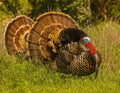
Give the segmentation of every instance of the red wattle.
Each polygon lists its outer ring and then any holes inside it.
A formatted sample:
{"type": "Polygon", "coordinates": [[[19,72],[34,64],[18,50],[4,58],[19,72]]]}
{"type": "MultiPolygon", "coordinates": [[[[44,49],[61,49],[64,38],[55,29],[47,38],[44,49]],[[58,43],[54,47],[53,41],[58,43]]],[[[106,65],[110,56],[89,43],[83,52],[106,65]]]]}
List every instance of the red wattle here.
{"type": "Polygon", "coordinates": [[[96,52],[95,47],[90,43],[86,43],[86,46],[88,46],[90,50],[91,55],[92,54],[95,54],[96,52]]]}

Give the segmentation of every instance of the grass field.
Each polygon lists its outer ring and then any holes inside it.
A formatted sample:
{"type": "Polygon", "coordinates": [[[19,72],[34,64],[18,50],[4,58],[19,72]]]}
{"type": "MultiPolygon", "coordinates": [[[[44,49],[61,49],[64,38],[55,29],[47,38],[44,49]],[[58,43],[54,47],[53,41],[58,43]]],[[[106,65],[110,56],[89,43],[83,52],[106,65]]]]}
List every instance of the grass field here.
{"type": "Polygon", "coordinates": [[[102,56],[102,63],[99,69],[99,74],[97,78],[98,79],[94,79],[94,74],[87,76],[80,77],[71,75],[67,75],[62,73],[51,71],[48,66],[40,65],[36,66],[29,62],[17,57],[8,55],[4,45],[4,29],[7,22],[7,21],[3,22],[0,22],[0,93],[119,93],[120,87],[120,24],[115,23],[110,21],[111,22],[103,22],[98,25],[91,27],[83,28],[83,30],[87,33],[88,33],[97,49],[98,50],[99,50],[102,56]]]}

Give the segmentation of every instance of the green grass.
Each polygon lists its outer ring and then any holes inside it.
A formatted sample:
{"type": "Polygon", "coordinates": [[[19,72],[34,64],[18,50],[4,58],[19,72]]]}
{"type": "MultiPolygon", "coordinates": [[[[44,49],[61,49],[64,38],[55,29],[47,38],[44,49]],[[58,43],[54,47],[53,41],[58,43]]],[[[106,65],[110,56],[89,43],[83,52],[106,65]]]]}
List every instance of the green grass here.
{"type": "Polygon", "coordinates": [[[79,77],[70,75],[66,75],[61,73],[50,71],[47,67],[47,66],[40,65],[42,66],[36,66],[23,60],[19,59],[15,57],[9,56],[5,55],[7,56],[1,56],[0,59],[0,89],[1,93],[80,93],[78,92],[85,93],[107,93],[105,92],[114,93],[119,93],[120,83],[120,71],[118,70],[117,70],[114,72],[109,73],[105,74],[101,71],[104,71],[105,69],[101,67],[99,75],[97,79],[94,79],[94,74],[89,76],[79,77]]]}
{"type": "Polygon", "coordinates": [[[99,74],[97,78],[98,79],[94,79],[95,74],[94,74],[87,76],[80,77],[71,75],[72,74],[68,75],[62,73],[51,71],[49,68],[49,66],[45,66],[41,64],[37,66],[29,62],[17,57],[8,55],[6,50],[4,46],[4,38],[3,36],[5,25],[2,24],[0,27],[0,43],[1,41],[0,51],[0,93],[119,93],[120,85],[120,24],[119,24],[112,22],[104,22],[97,25],[98,26],[84,28],[85,32],[88,33],[91,38],[93,43],[100,52],[102,56],[102,63],[99,69],[99,74]]]}

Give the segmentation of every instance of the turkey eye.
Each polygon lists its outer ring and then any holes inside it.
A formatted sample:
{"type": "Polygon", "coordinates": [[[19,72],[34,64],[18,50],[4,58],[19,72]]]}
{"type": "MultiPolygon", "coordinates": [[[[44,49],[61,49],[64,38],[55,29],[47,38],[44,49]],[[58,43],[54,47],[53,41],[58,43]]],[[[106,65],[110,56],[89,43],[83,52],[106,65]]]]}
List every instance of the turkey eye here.
{"type": "Polygon", "coordinates": [[[86,43],[90,42],[90,38],[88,37],[83,37],[84,42],[86,43]]]}

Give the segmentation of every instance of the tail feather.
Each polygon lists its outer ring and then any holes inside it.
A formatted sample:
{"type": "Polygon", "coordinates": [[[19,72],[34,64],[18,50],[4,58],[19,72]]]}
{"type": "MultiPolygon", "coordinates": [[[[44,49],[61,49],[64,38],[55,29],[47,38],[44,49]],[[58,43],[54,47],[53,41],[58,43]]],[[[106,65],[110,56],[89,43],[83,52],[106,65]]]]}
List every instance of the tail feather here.
{"type": "MultiPolygon", "coordinates": [[[[52,57],[49,55],[54,55],[54,53],[58,52],[56,51],[59,44],[58,45],[59,41],[57,35],[58,37],[61,30],[62,32],[62,29],[69,28],[79,28],[79,27],[75,21],[68,15],[63,13],[57,12],[49,12],[42,14],[36,18],[36,22],[35,23],[30,31],[29,36],[29,42],[30,40],[29,48],[32,48],[32,46],[30,45],[34,44],[38,44],[37,48],[38,47],[39,47],[40,45],[39,51],[33,50],[35,51],[34,52],[39,55],[39,52],[40,51],[44,58],[48,60],[52,60],[52,57]],[[40,38],[44,38],[45,40],[43,41],[41,41],[39,40],[43,40],[40,38]],[[47,43],[45,45],[41,44],[43,43],[47,43]],[[45,50],[42,48],[40,47],[43,47],[47,50],[45,50]],[[46,40],[46,42],[44,42],[44,41],[46,40]]],[[[31,53],[30,53],[33,58],[34,58],[33,54],[30,50],[31,53]]]]}
{"type": "MultiPolygon", "coordinates": [[[[27,17],[23,15],[19,16],[15,17],[17,18],[13,18],[11,22],[9,22],[5,30],[5,44],[9,55],[10,54],[14,54],[18,53],[18,51],[15,46],[16,41],[15,43],[14,40],[14,38],[16,37],[20,37],[16,35],[20,35],[16,33],[21,33],[19,29],[21,26],[26,25],[32,26],[33,22],[33,20],[28,17],[27,17]]],[[[28,31],[28,30],[29,29],[25,30],[28,31]]]]}

